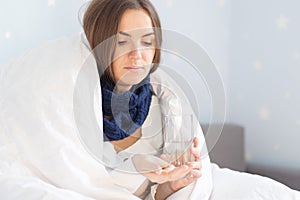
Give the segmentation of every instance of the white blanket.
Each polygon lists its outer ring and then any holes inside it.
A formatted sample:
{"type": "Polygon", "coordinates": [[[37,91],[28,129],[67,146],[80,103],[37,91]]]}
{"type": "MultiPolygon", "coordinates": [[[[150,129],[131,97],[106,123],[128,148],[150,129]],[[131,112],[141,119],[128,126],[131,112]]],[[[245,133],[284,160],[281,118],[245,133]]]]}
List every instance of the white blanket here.
{"type": "MultiPolygon", "coordinates": [[[[94,60],[86,60],[90,53],[82,42],[80,35],[71,37],[59,39],[27,53],[11,63],[0,68],[0,192],[1,199],[26,199],[30,200],[45,199],[139,199],[115,183],[99,160],[102,152],[98,141],[101,140],[102,120],[101,112],[95,111],[95,117],[100,124],[95,127],[87,112],[80,112],[101,107],[101,98],[99,91],[91,97],[88,92],[96,88],[89,88],[89,85],[78,85],[77,77],[84,63],[89,66],[92,74],[97,74],[94,60]],[[87,131],[93,140],[84,137],[79,131],[87,131]],[[95,100],[93,108],[87,103],[91,99],[95,100]],[[83,145],[82,141],[94,148],[88,149],[83,145]]],[[[212,199],[265,199],[273,196],[277,199],[296,199],[298,193],[273,180],[248,174],[241,174],[230,170],[220,169],[215,166],[212,167],[213,178],[211,178],[211,167],[208,158],[204,162],[203,176],[196,184],[185,188],[172,195],[169,199],[208,199],[210,195],[212,199]],[[211,193],[213,180],[214,187],[211,193]]],[[[164,72],[158,72],[157,80],[162,81],[159,77],[164,76],[164,72]]],[[[83,76],[81,82],[91,77],[83,76]]],[[[164,92],[160,91],[163,97],[164,92]]]]}
{"type": "Polygon", "coordinates": [[[266,177],[239,172],[224,168],[219,168],[216,164],[212,164],[213,180],[214,185],[213,192],[210,199],[217,200],[217,199],[228,200],[296,200],[300,200],[300,192],[298,191],[292,190],[286,186],[278,182],[266,177]]]}

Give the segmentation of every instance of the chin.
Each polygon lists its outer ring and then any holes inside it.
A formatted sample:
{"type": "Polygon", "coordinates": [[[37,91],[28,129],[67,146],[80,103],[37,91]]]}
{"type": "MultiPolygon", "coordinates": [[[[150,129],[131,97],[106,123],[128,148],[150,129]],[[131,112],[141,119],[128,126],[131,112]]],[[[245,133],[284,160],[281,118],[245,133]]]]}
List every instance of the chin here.
{"type": "Polygon", "coordinates": [[[126,86],[132,86],[137,84],[141,82],[143,79],[139,79],[137,80],[132,80],[120,81],[119,84],[126,86]]]}
{"type": "Polygon", "coordinates": [[[118,81],[118,84],[130,86],[135,85],[141,82],[146,76],[147,75],[140,76],[136,74],[133,74],[135,75],[123,77],[122,79],[118,81]]]}

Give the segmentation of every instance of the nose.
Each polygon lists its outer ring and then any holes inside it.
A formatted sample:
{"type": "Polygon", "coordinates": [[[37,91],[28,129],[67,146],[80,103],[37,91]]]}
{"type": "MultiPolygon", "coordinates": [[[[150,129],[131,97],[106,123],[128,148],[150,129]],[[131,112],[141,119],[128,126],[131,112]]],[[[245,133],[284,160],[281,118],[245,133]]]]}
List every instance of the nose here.
{"type": "Polygon", "coordinates": [[[131,51],[129,57],[130,55],[130,59],[134,60],[138,60],[138,59],[142,58],[142,49],[138,48],[136,48],[131,51]]]}

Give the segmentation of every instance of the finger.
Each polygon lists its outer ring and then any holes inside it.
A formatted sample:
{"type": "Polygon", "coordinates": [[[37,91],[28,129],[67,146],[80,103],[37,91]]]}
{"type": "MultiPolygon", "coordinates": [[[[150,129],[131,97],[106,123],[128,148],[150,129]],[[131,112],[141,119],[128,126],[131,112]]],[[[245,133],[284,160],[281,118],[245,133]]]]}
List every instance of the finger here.
{"type": "Polygon", "coordinates": [[[182,187],[184,187],[191,184],[192,183],[196,180],[196,178],[191,176],[189,176],[183,179],[182,180],[180,184],[182,184],[182,187]]]}
{"type": "Polygon", "coordinates": [[[202,166],[202,164],[199,160],[198,162],[190,162],[186,163],[188,166],[194,170],[201,170],[202,166]]]}
{"type": "Polygon", "coordinates": [[[184,166],[177,167],[173,170],[168,172],[167,171],[163,171],[161,172],[161,176],[165,178],[164,180],[173,181],[180,179],[186,176],[186,175],[193,169],[189,167],[186,165],[182,165],[184,166]]]}
{"type": "Polygon", "coordinates": [[[159,175],[163,172],[167,172],[171,171],[175,169],[175,166],[171,164],[167,165],[164,165],[162,166],[157,170],[154,172],[159,175]]]}
{"type": "Polygon", "coordinates": [[[198,148],[199,143],[199,139],[196,137],[194,137],[193,141],[195,149],[197,146],[198,148]]]}
{"type": "Polygon", "coordinates": [[[163,155],[160,155],[160,157],[162,160],[169,161],[169,157],[171,156],[165,154],[161,154],[163,155]]]}
{"type": "Polygon", "coordinates": [[[196,178],[197,179],[201,177],[202,176],[202,172],[199,170],[192,170],[190,173],[192,177],[196,178]]]}
{"type": "Polygon", "coordinates": [[[151,182],[161,184],[165,182],[167,182],[167,180],[164,180],[166,179],[158,174],[151,172],[152,173],[148,173],[144,174],[151,182]]]}
{"type": "Polygon", "coordinates": [[[190,150],[191,155],[194,157],[194,161],[199,161],[200,159],[200,149],[196,148],[193,148],[193,146],[190,150]]]}
{"type": "Polygon", "coordinates": [[[190,150],[191,154],[196,155],[194,156],[200,157],[200,149],[196,147],[195,149],[195,147],[191,147],[190,150]]]}
{"type": "Polygon", "coordinates": [[[192,174],[192,172],[189,174],[184,178],[177,181],[173,182],[173,186],[171,187],[179,189],[191,184],[192,183],[196,181],[201,175],[200,173],[195,173],[193,172],[192,174]]]}
{"type": "Polygon", "coordinates": [[[181,169],[177,169],[172,165],[171,165],[166,168],[167,169],[157,171],[155,172],[144,173],[144,174],[151,182],[161,184],[169,181],[169,175],[167,174],[171,174],[174,173],[173,170],[175,171],[179,171],[181,169]]]}
{"type": "Polygon", "coordinates": [[[169,181],[173,181],[179,179],[183,177],[191,171],[191,168],[187,167],[189,166],[182,167],[184,166],[178,167],[171,166],[166,169],[155,172],[153,172],[145,174],[145,175],[150,181],[161,184],[169,181]]]}

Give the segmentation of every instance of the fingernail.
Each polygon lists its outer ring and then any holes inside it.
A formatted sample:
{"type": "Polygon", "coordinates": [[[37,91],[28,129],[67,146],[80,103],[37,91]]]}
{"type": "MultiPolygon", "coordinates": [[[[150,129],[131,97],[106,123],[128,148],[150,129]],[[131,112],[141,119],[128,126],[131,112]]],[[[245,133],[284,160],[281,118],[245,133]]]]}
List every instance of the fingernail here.
{"type": "Polygon", "coordinates": [[[182,165],[181,168],[184,168],[182,169],[186,170],[190,168],[186,165],[182,165]]]}

